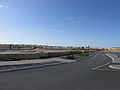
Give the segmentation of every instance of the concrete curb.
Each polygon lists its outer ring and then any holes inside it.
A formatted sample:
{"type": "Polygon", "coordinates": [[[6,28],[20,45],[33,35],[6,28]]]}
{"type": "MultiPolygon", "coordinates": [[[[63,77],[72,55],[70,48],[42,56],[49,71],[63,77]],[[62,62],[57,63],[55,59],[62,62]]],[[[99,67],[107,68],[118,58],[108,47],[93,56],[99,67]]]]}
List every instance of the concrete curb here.
{"type": "MultiPolygon", "coordinates": [[[[112,63],[114,63],[114,58],[108,54],[106,52],[106,56],[110,58],[111,60],[112,58],[112,63]]],[[[116,68],[114,68],[110,65],[109,64],[109,68],[114,69],[116,68]]]]}
{"type": "Polygon", "coordinates": [[[79,60],[87,59],[92,57],[93,56],[97,54],[95,53],[91,55],[90,56],[79,59],[69,62],[65,61],[64,63],[64,61],[56,63],[49,64],[41,65],[31,66],[19,68],[10,69],[0,70],[0,73],[10,72],[17,71],[27,70],[31,69],[42,68],[46,67],[59,65],[64,64],[73,63],[79,60]]]}
{"type": "Polygon", "coordinates": [[[113,57],[106,53],[107,56],[112,59],[113,64],[114,62],[115,61],[113,57]]]}
{"type": "MultiPolygon", "coordinates": [[[[115,65],[109,65],[110,70],[111,69],[115,69],[120,70],[120,68],[115,65]]],[[[115,61],[115,59],[113,57],[106,53],[107,56],[111,59],[112,59],[112,63],[116,62],[115,61]]]]}
{"type": "Polygon", "coordinates": [[[109,68],[114,69],[120,70],[120,67],[115,66],[113,65],[109,65],[109,68]]]}
{"type": "Polygon", "coordinates": [[[11,69],[0,70],[0,73],[8,72],[19,71],[32,69],[41,68],[52,66],[60,65],[63,64],[67,64],[69,62],[59,62],[57,63],[47,64],[43,65],[31,66],[19,68],[11,69]]]}

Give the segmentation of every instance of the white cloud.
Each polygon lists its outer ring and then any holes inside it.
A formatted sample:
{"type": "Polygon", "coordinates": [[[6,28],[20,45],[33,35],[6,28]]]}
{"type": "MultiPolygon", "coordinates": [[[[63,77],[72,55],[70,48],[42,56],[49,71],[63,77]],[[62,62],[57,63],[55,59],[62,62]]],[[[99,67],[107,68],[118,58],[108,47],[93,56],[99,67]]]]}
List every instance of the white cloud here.
{"type": "Polygon", "coordinates": [[[86,23],[88,21],[85,19],[82,21],[86,23]]]}
{"type": "Polygon", "coordinates": [[[77,23],[77,21],[76,17],[71,17],[70,16],[69,21],[73,23],[77,23]]]}
{"type": "Polygon", "coordinates": [[[68,19],[72,20],[76,18],[75,17],[71,17],[68,19]]]}
{"type": "Polygon", "coordinates": [[[0,8],[4,7],[2,6],[4,5],[0,5],[0,8]]]}
{"type": "Polygon", "coordinates": [[[73,23],[87,23],[88,21],[88,20],[82,17],[76,18],[78,17],[69,17],[69,19],[68,20],[73,23]]]}

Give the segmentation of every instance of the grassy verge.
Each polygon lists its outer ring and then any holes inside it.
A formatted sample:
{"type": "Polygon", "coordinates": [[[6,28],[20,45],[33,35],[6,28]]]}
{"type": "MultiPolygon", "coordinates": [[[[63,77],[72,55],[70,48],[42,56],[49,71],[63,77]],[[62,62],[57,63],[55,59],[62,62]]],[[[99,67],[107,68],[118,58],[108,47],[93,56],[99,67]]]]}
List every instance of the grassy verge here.
{"type": "Polygon", "coordinates": [[[38,66],[47,64],[58,63],[57,61],[52,61],[50,62],[38,63],[28,64],[16,65],[12,65],[0,66],[0,70],[13,69],[17,68],[21,68],[33,66],[38,66]]]}
{"type": "Polygon", "coordinates": [[[0,58],[0,61],[19,61],[21,59],[11,58],[0,58]]]}
{"type": "Polygon", "coordinates": [[[78,59],[89,56],[89,54],[87,53],[79,53],[81,54],[76,54],[64,56],[61,58],[66,59],[68,59],[73,60],[78,59]]]}

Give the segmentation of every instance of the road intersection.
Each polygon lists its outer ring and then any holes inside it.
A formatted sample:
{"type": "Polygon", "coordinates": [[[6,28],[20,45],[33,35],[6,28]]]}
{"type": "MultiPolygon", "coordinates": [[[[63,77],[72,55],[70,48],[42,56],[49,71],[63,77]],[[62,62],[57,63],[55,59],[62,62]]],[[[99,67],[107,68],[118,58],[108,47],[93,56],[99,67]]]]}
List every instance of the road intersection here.
{"type": "Polygon", "coordinates": [[[60,65],[49,67],[34,69],[21,71],[6,73],[0,73],[0,90],[119,90],[120,88],[120,84],[119,86],[120,80],[120,71],[118,70],[114,70],[109,68],[109,64],[112,62],[112,61],[108,56],[107,57],[105,52],[96,52],[98,53],[94,56],[90,58],[84,60],[80,60],[73,63],[60,65]],[[97,67],[100,66],[102,67],[96,68],[95,67],[97,67]],[[94,71],[93,68],[95,68],[94,71]],[[106,63],[110,63],[108,64],[106,63]],[[102,64],[103,66],[101,66],[102,64]]]}

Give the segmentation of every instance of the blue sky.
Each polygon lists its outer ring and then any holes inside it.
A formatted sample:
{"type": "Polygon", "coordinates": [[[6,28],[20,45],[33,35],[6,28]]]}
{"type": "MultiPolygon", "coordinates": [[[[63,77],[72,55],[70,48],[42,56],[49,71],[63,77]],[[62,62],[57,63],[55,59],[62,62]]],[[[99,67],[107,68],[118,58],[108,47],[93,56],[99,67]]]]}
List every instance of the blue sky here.
{"type": "Polygon", "coordinates": [[[120,0],[0,0],[0,43],[15,43],[24,44],[22,43],[29,44],[40,44],[69,46],[89,46],[87,45],[98,47],[115,47],[120,46],[120,38],[119,40],[120,32],[120,0]]]}

